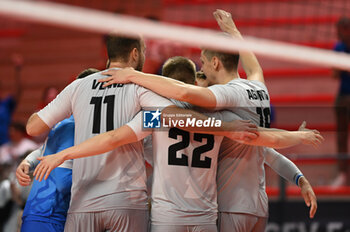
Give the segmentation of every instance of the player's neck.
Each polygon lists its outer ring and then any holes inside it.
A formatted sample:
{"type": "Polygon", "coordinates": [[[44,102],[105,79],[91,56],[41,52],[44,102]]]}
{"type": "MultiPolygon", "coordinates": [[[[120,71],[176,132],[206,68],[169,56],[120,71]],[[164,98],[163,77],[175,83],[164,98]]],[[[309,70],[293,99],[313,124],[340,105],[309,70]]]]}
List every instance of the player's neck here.
{"type": "Polygon", "coordinates": [[[120,62],[114,61],[116,62],[111,62],[109,68],[124,68],[131,67],[129,63],[121,62],[120,62]]]}
{"type": "Polygon", "coordinates": [[[235,79],[239,78],[238,72],[237,71],[233,72],[229,72],[223,71],[220,75],[219,73],[218,83],[216,84],[226,84],[231,81],[235,79]]]}

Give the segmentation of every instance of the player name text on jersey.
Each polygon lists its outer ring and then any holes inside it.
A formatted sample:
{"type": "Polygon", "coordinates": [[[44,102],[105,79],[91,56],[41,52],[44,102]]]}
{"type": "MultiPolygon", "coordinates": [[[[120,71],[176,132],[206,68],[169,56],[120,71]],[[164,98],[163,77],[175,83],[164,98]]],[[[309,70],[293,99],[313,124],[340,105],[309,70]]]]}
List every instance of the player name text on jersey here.
{"type": "Polygon", "coordinates": [[[105,87],[102,87],[104,83],[100,82],[97,81],[99,80],[94,79],[92,84],[92,88],[93,90],[98,88],[98,89],[102,90],[108,88],[115,88],[122,87],[125,85],[123,84],[113,84],[109,86],[105,87]]]}
{"type": "Polygon", "coordinates": [[[261,100],[259,101],[265,100],[269,100],[269,97],[267,93],[263,90],[246,89],[246,92],[247,90],[249,100],[261,100]]]}

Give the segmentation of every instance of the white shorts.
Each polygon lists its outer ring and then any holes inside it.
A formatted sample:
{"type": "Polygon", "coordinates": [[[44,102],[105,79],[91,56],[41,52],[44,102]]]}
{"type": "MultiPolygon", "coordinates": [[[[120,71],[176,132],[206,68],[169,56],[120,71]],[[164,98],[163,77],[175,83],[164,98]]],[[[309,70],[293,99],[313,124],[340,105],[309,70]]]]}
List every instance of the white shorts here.
{"type": "Polygon", "coordinates": [[[147,232],[148,222],[149,219],[148,210],[124,209],[119,209],[115,210],[110,210],[98,212],[80,213],[68,213],[64,231],[67,232],[76,232],[80,231],[89,232],[107,232],[111,231],[120,232],[147,232]]]}
{"type": "Polygon", "coordinates": [[[247,214],[233,213],[229,213],[221,212],[220,214],[219,212],[218,223],[218,228],[220,232],[264,232],[268,218],[264,217],[258,217],[253,215],[247,214]]]}
{"type": "Polygon", "coordinates": [[[217,232],[217,226],[213,224],[201,225],[153,225],[152,223],[151,228],[151,232],[217,232]]]}

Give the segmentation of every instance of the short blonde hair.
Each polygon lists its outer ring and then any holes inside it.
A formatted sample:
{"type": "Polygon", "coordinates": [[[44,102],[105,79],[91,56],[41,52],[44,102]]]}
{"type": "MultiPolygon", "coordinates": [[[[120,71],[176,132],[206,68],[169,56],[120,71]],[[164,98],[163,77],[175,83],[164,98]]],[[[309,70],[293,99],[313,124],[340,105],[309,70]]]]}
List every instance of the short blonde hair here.
{"type": "Polygon", "coordinates": [[[168,59],[164,64],[162,68],[162,75],[168,77],[190,84],[194,84],[196,75],[196,67],[195,63],[191,60],[185,57],[180,56],[176,56],[168,59]]]}

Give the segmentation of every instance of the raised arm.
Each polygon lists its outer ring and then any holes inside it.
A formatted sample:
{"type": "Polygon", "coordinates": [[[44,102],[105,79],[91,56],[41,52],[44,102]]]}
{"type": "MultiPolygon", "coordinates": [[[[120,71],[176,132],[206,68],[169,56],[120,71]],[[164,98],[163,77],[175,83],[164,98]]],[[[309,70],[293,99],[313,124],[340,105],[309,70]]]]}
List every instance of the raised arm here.
{"type": "MultiPolygon", "coordinates": [[[[247,76],[248,81],[249,80],[257,80],[264,83],[263,71],[255,55],[250,51],[244,51],[240,50],[239,53],[243,68],[247,76]]],[[[216,20],[222,31],[228,33],[234,38],[238,39],[243,40],[243,38],[241,34],[235,25],[232,19],[232,17],[230,13],[223,10],[222,10],[217,9],[213,14],[216,20]]]]}
{"type": "Polygon", "coordinates": [[[110,76],[99,80],[99,82],[106,82],[103,86],[108,86],[117,83],[134,83],[144,87],[160,95],[170,99],[175,99],[180,101],[184,101],[198,106],[208,108],[216,106],[216,99],[214,95],[210,90],[206,88],[183,83],[183,82],[172,79],[166,77],[138,72],[131,68],[127,68],[123,69],[118,69],[120,70],[110,69],[102,74],[110,76]]]}

